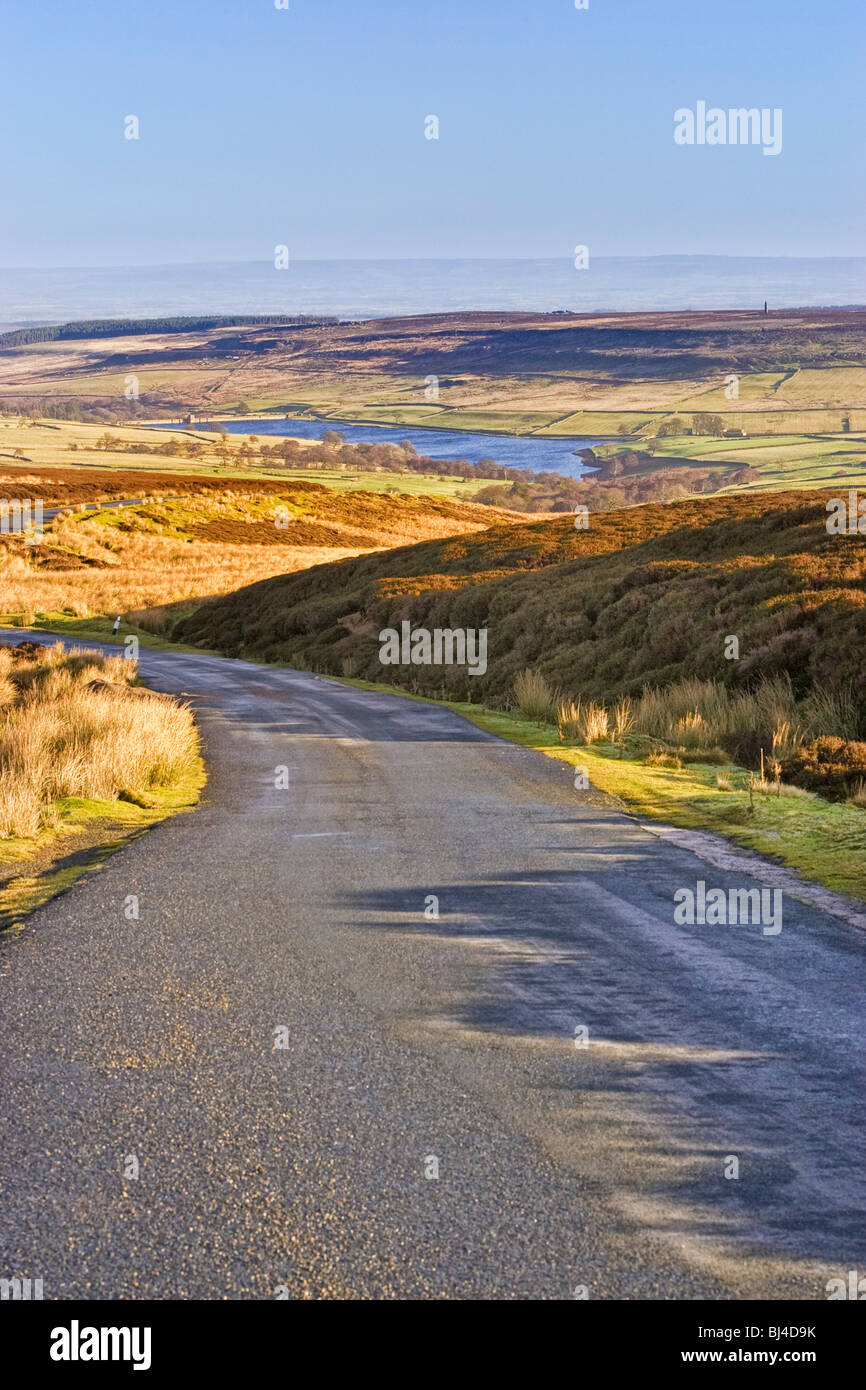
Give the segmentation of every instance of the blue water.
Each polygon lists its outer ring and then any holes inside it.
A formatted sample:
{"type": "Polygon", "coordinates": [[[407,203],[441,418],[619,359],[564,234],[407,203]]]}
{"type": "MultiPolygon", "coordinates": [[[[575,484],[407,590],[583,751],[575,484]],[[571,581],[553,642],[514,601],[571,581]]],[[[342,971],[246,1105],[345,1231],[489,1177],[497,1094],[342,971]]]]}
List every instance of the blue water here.
{"type": "Polygon", "coordinates": [[[866,257],[789,258],[702,256],[663,256],[655,257],[591,257],[589,268],[577,271],[570,259],[296,261],[279,271],[270,262],[193,264],[100,268],[0,269],[0,327],[103,317],[145,317],[210,313],[318,313],[353,319],[472,310],[513,311],[645,311],[686,309],[761,308],[766,298],[772,308],[861,305],[866,304],[866,257]]]}
{"type": "Polygon", "coordinates": [[[581,477],[585,470],[573,451],[602,442],[598,438],[578,437],[555,439],[511,436],[400,426],[353,425],[335,421],[268,418],[222,421],[227,432],[261,436],[288,436],[306,439],[320,439],[323,432],[330,429],[344,433],[349,443],[397,443],[408,439],[420,454],[444,461],[494,459],[497,463],[510,467],[556,472],[566,476],[581,477]]]}

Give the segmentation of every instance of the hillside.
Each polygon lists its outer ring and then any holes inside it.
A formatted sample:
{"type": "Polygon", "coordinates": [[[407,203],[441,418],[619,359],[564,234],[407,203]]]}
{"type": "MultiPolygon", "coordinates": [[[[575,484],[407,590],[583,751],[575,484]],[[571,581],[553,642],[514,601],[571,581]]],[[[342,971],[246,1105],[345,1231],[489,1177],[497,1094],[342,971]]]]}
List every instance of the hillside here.
{"type": "Polygon", "coordinates": [[[422,693],[508,704],[517,674],[529,666],[568,697],[605,698],[639,693],[644,684],[666,686],[692,676],[743,688],[780,673],[789,673],[796,697],[849,686],[856,700],[865,702],[866,560],[861,537],[827,535],[825,505],[829,492],[731,495],[594,515],[588,531],[576,531],[571,518],[494,526],[483,533],[405,547],[264,581],[205,605],[183,622],[177,635],[225,651],[327,672],[393,682],[422,693]],[[469,679],[461,666],[381,666],[378,632],[405,619],[417,627],[488,628],[487,673],[469,679]],[[739,638],[740,660],[724,659],[726,636],[739,638]]]}
{"type": "Polygon", "coordinates": [[[231,480],[149,472],[43,468],[17,464],[0,467],[0,490],[8,497],[42,498],[47,515],[40,544],[28,544],[24,537],[9,533],[0,534],[0,614],[9,619],[42,622],[54,615],[86,618],[191,601],[234,590],[250,581],[393,545],[482,529],[495,515],[489,508],[439,497],[338,490],[304,480],[231,480]],[[109,500],[136,500],[136,505],[112,508],[109,500]]]}

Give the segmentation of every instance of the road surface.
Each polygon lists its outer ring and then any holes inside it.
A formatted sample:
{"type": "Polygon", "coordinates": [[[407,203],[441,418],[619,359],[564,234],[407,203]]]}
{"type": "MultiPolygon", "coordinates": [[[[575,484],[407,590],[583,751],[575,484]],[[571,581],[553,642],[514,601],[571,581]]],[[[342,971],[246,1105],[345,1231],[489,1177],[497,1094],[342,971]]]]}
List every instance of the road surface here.
{"type": "Polygon", "coordinates": [[[0,1158],[0,1276],[43,1278],[45,1298],[267,1299],[281,1297],[560,1299],[826,1298],[826,1279],[866,1268],[862,1136],[866,1091],[862,1013],[866,934],[785,894],[782,931],[675,924],[673,895],[679,887],[754,887],[649,834],[596,793],[575,791],[567,767],[493,738],[446,710],[298,673],[202,655],[142,650],[141,673],[156,689],[189,694],[198,712],[211,776],[199,808],[150,830],[0,941],[0,1048],[4,1071],[0,1158]]]}

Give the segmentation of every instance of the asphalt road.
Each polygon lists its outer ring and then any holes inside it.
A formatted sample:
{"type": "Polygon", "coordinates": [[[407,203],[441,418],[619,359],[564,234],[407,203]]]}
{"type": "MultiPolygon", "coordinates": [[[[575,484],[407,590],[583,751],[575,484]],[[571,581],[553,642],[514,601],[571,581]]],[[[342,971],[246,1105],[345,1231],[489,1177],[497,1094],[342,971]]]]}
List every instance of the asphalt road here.
{"type": "Polygon", "coordinates": [[[477,1297],[570,1299],[583,1287],[591,1298],[824,1298],[827,1278],[866,1268],[866,1198],[862,1145],[866,1089],[862,1013],[866,934],[785,894],[782,932],[767,937],[759,926],[677,926],[672,895],[679,887],[754,887],[651,835],[596,794],[575,791],[568,768],[493,738],[436,706],[356,690],[306,674],[211,657],[142,650],[141,671],[151,685],[195,699],[211,775],[200,807],[151,830],[0,941],[0,1049],[4,1070],[0,1157],[0,1276],[43,1278],[45,1298],[477,1297]],[[138,898],[139,920],[128,920],[130,894],[138,898]]]}

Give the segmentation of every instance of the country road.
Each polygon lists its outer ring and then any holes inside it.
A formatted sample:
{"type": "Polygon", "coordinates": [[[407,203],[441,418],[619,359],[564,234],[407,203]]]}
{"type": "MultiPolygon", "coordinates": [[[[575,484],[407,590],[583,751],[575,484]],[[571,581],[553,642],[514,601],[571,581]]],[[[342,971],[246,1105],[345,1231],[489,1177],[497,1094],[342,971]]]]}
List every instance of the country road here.
{"type": "Polygon", "coordinates": [[[0,1276],[43,1278],[45,1299],[445,1298],[634,1299],[824,1298],[827,1278],[866,1268],[866,1186],[861,1139],[866,1111],[863,1000],[866,934],[786,894],[782,932],[772,937],[756,926],[677,926],[672,896],[679,887],[754,887],[651,835],[599,794],[574,791],[570,769],[488,735],[443,708],[359,690],[307,674],[212,657],[142,649],[140,672],[155,689],[188,694],[197,709],[210,774],[200,807],[151,829],[0,941],[0,1050],[4,1077],[0,1138],[0,1276]]]}

